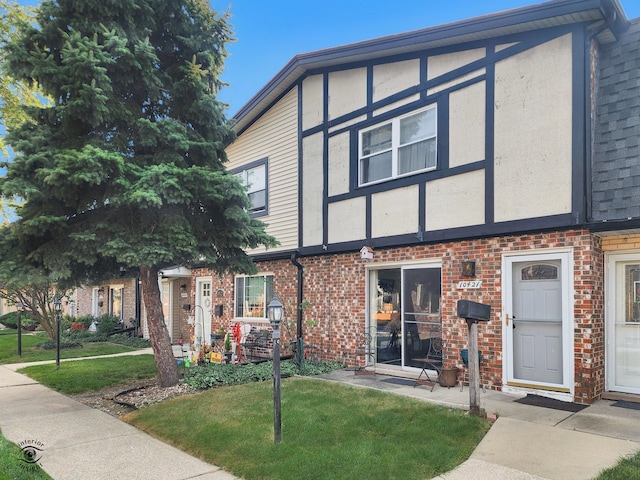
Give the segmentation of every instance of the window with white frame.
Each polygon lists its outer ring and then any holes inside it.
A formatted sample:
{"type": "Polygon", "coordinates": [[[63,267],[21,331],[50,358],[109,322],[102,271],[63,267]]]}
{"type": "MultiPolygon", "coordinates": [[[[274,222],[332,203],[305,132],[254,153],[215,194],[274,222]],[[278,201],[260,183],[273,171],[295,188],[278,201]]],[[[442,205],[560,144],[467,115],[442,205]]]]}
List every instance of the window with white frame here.
{"type": "Polygon", "coordinates": [[[235,318],[242,318],[267,319],[266,311],[266,307],[273,298],[273,275],[268,275],[247,276],[238,276],[235,280],[235,318]]]}
{"type": "Polygon", "coordinates": [[[359,185],[364,185],[392,179],[436,168],[437,162],[437,118],[435,105],[397,118],[362,130],[359,136],[359,185]]]}
{"type": "Polygon", "coordinates": [[[251,206],[248,212],[256,214],[261,213],[266,213],[267,207],[267,170],[266,159],[254,164],[249,167],[239,171],[235,171],[235,174],[248,189],[247,192],[251,202],[251,206]]]}
{"type": "Polygon", "coordinates": [[[110,286],[110,296],[109,311],[109,315],[116,317],[123,321],[124,317],[123,307],[124,291],[124,285],[118,285],[116,286],[110,286]]]}

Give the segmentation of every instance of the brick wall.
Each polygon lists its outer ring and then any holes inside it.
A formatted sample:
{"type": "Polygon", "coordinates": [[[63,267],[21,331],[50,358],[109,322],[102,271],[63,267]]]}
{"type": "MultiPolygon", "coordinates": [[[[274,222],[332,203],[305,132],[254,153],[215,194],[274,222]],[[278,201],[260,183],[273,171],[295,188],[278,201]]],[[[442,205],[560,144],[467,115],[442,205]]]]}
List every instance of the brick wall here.
{"type": "MultiPolygon", "coordinates": [[[[603,259],[601,241],[584,229],[517,236],[498,237],[440,244],[374,250],[374,261],[361,260],[359,252],[298,258],[304,269],[304,299],[313,305],[304,310],[304,340],[309,346],[308,353],[329,360],[344,360],[350,365],[361,365],[365,359],[357,354],[357,336],[366,326],[366,267],[393,262],[399,265],[424,260],[438,260],[442,262],[442,292],[441,311],[443,322],[443,336],[447,346],[445,364],[462,367],[459,350],[467,346],[467,324],[456,316],[457,301],[462,298],[492,305],[491,321],[478,327],[478,342],[482,355],[481,382],[489,388],[500,390],[502,386],[503,359],[502,354],[502,254],[537,250],[542,251],[557,248],[573,248],[574,262],[575,402],[590,403],[601,395],[604,384],[603,259]],[[476,280],[484,281],[481,289],[459,290],[456,285],[462,278],[462,260],[474,260],[476,264],[476,280]]],[[[297,269],[287,260],[258,263],[260,273],[273,273],[275,277],[274,289],[285,307],[286,320],[295,321],[295,304],[297,300],[297,269]]],[[[219,324],[227,327],[233,323],[233,277],[213,275],[214,303],[224,303],[224,317],[213,319],[214,330],[219,324]],[[224,290],[223,298],[215,298],[216,289],[224,290]]],[[[212,275],[205,269],[193,269],[192,277],[212,275]]],[[[283,344],[289,333],[284,331],[283,344]]]]}

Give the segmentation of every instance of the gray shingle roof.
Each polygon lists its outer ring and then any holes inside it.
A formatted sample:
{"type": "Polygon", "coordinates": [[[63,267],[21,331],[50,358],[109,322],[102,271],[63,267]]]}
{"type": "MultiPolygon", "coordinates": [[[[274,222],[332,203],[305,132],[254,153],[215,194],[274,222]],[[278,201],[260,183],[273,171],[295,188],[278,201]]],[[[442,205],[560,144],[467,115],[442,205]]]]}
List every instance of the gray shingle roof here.
{"type": "Polygon", "coordinates": [[[635,19],[617,43],[612,46],[602,48],[601,52],[595,126],[596,130],[592,164],[592,217],[594,221],[612,221],[640,217],[640,19],[635,19]]]}

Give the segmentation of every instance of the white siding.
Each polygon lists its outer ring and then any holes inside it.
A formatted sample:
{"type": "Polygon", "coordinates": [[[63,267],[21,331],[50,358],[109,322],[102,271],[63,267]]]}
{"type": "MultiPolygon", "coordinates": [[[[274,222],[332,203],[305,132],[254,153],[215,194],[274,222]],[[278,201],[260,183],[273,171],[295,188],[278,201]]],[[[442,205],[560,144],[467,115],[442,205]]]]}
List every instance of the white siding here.
{"type": "MultiPolygon", "coordinates": [[[[274,251],[298,248],[298,161],[297,132],[297,91],[295,87],[226,149],[229,160],[227,168],[234,169],[266,157],[268,158],[268,215],[259,219],[268,224],[267,232],[279,240],[280,245],[268,251],[274,251]]],[[[266,249],[260,248],[248,252],[257,253],[266,249]]]]}

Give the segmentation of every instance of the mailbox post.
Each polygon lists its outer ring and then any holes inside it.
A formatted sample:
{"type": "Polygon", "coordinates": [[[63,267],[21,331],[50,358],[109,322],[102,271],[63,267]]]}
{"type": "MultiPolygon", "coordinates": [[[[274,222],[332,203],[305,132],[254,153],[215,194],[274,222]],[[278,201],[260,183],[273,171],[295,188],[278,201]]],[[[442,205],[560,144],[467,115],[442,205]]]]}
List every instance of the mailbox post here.
{"type": "Polygon", "coordinates": [[[470,413],[476,416],[480,416],[479,385],[479,365],[477,325],[479,321],[489,321],[490,317],[491,306],[468,300],[459,300],[457,303],[458,316],[466,320],[468,328],[468,357],[469,379],[470,405],[470,413]]]}

